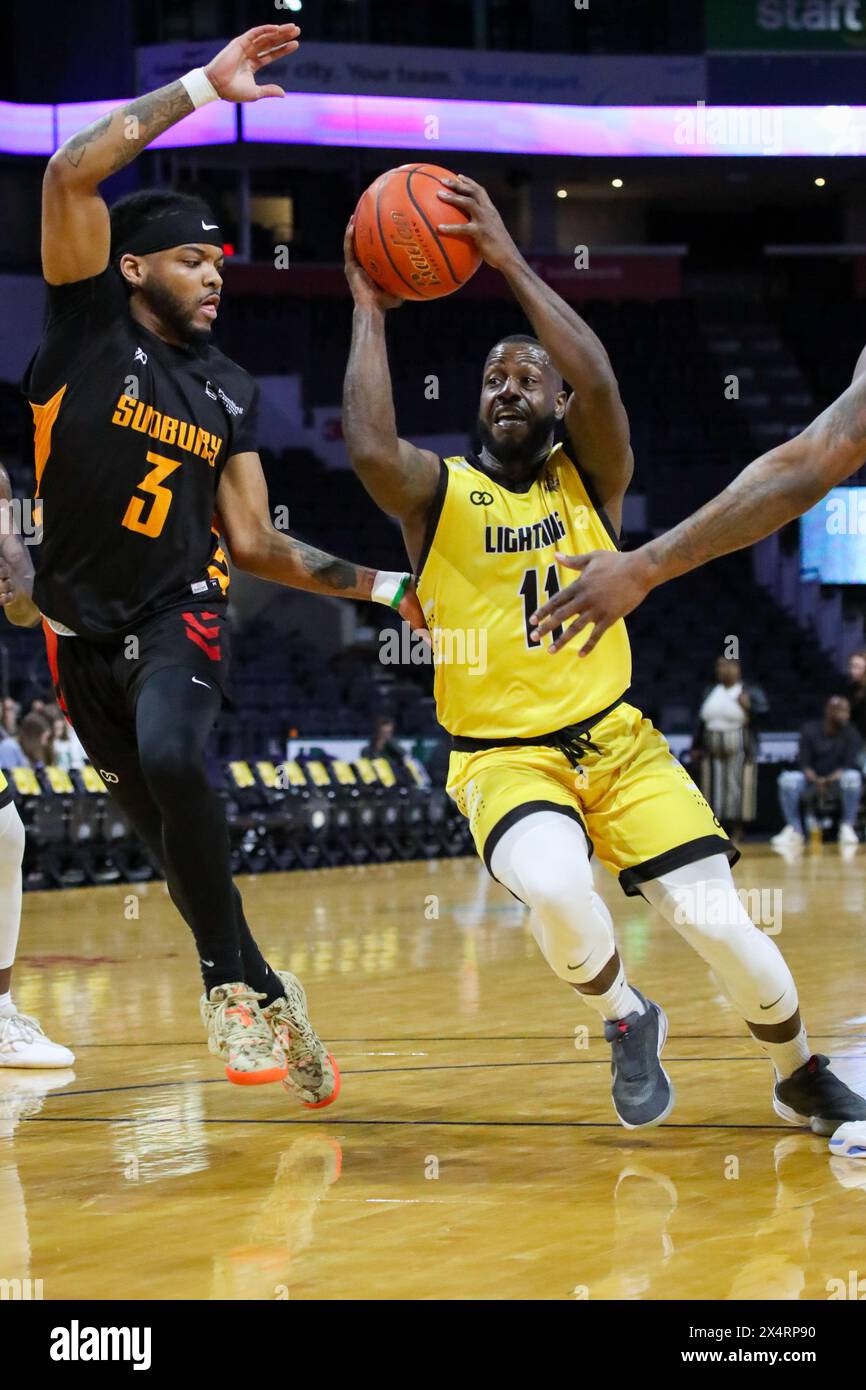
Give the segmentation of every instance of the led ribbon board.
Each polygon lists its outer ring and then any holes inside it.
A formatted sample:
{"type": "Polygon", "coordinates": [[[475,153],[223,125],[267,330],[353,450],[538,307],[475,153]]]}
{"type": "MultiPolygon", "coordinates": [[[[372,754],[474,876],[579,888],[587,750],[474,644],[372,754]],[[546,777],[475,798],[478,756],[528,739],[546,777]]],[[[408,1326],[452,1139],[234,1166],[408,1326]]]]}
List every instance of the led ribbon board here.
{"type": "MultiPolygon", "coordinates": [[[[853,156],[866,152],[866,106],[584,106],[394,97],[291,93],[283,99],[266,99],[240,107],[242,137],[245,142],[413,150],[435,161],[438,151],[473,151],[530,155],[662,157],[853,156]]],[[[121,100],[51,105],[0,104],[0,153],[49,155],[75,132],[121,104],[121,100]]],[[[220,102],[203,106],[154,140],[149,148],[189,147],[236,142],[236,106],[220,102]]]]}

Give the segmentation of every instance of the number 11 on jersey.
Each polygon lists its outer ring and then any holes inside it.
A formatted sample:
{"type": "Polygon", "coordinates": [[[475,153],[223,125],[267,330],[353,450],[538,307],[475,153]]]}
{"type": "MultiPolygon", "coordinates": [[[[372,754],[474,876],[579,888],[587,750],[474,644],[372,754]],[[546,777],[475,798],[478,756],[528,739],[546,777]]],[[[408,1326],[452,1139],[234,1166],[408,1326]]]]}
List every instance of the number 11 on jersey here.
{"type": "MultiPolygon", "coordinates": [[[[530,624],[530,618],[539,606],[538,572],[536,568],[526,570],[519,592],[523,598],[525,639],[528,647],[533,650],[541,649],[543,643],[531,641],[533,629],[530,624]]],[[[557,572],[555,564],[550,564],[543,583],[544,591],[548,599],[552,599],[560,590],[557,572]]],[[[560,624],[551,631],[551,640],[555,642],[562,636],[563,629],[560,624]]]]}

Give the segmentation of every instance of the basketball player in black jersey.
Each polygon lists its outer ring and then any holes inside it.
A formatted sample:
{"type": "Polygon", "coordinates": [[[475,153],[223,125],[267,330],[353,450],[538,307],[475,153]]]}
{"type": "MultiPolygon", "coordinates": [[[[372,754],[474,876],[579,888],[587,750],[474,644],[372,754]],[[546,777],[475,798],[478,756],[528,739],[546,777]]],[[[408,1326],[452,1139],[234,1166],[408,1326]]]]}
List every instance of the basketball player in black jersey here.
{"type": "MultiPolygon", "coordinates": [[[[424,626],[408,577],[364,569],[311,548],[274,529],[256,443],[257,388],[253,379],[209,341],[222,290],[223,234],[211,209],[194,199],[170,194],[135,194],[108,209],[98,190],[101,181],[130,162],[149,142],[208,100],[248,101],[284,95],[279,87],[255,84],[258,69],[297,48],[298,28],[290,25],[261,25],[229,43],[206,67],[117,109],[69,139],[48,162],[43,184],[42,259],[48,302],[45,332],[22,382],[34,416],[36,495],[41,502],[44,530],[26,622],[43,620],[58,698],[106,786],[165,869],[171,896],[195,935],[205,986],[201,1009],[212,1050],[224,1059],[229,1080],[243,1084],[280,1080],[309,1106],[327,1105],[339,1091],[337,1068],[308,1021],[304,991],[293,975],[271,969],[252,938],[231,876],[228,832],[221,805],[206,776],[205,746],[228,687],[227,564],[221,536],[234,565],[264,578],[309,591],[385,602],[424,626]]],[[[3,599],[17,592],[6,576],[3,599]]]]}

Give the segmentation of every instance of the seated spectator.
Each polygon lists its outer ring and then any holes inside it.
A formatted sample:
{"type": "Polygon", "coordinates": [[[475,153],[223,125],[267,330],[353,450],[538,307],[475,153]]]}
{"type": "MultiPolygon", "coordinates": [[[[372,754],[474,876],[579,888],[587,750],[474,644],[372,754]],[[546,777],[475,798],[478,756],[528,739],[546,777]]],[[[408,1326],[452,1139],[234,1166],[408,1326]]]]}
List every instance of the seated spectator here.
{"type": "Polygon", "coordinates": [[[18,741],[25,757],[25,765],[37,770],[55,763],[53,747],[53,732],[51,724],[42,714],[33,712],[26,715],[21,721],[18,732],[18,741]]]}
{"type": "Polygon", "coordinates": [[[0,709],[0,727],[5,734],[14,737],[16,733],[21,709],[20,704],[11,697],[5,697],[2,701],[2,709],[0,709]]]}
{"type": "Polygon", "coordinates": [[[716,814],[734,839],[742,835],[743,825],[755,819],[757,785],[755,759],[757,743],[754,730],[755,723],[769,708],[766,696],[758,685],[744,685],[740,661],[720,656],[715,663],[715,684],[706,690],[699,712],[699,720],[690,755],[695,777],[716,814]]]}
{"type": "Polygon", "coordinates": [[[866,739],[866,651],[855,651],[848,659],[848,681],[845,692],[850,704],[851,712],[851,722],[862,738],[866,739]]]}
{"type": "Polygon", "coordinates": [[[377,718],[373,738],[361,749],[361,756],[367,758],[383,757],[396,762],[398,766],[402,765],[403,755],[403,748],[394,737],[396,724],[392,715],[382,715],[377,718]]]}
{"type": "Polygon", "coordinates": [[[16,734],[6,733],[0,740],[0,768],[5,769],[30,766],[16,734]]]}
{"type": "Polygon", "coordinates": [[[80,768],[88,761],[88,757],[73,728],[61,714],[52,719],[53,736],[54,760],[59,767],[67,771],[74,768],[80,768]]]}
{"type": "Polygon", "coordinates": [[[862,768],[866,747],[850,720],[850,706],[847,697],[836,695],[827,700],[823,719],[804,724],[800,734],[800,770],[781,773],[778,780],[780,802],[786,825],[771,841],[773,848],[783,850],[802,848],[805,838],[802,814],[805,810],[805,828],[812,831],[820,826],[817,816],[839,806],[840,812],[838,839],[840,846],[859,844],[855,825],[862,788],[862,768]]]}

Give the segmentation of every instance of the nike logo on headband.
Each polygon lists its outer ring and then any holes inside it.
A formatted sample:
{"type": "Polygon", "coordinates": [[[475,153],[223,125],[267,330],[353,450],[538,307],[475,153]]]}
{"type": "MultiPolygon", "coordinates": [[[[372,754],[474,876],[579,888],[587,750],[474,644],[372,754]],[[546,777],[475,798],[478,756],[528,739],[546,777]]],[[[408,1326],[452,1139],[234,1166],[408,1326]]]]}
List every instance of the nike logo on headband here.
{"type": "Polygon", "coordinates": [[[205,224],[202,220],[201,225],[203,230],[210,230],[218,228],[218,224],[205,224]]]}

